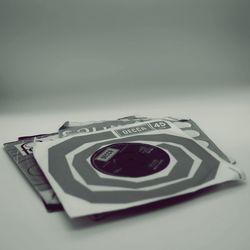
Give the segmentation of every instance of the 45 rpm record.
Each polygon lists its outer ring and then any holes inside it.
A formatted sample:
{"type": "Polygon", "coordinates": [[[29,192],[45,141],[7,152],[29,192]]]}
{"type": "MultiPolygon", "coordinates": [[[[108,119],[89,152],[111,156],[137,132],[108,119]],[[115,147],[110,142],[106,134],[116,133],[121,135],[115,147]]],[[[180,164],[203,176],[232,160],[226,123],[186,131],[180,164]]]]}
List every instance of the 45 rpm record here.
{"type": "Polygon", "coordinates": [[[163,170],[169,165],[170,159],[169,155],[165,151],[158,147],[152,145],[139,143],[119,143],[106,146],[98,150],[92,155],[91,159],[91,163],[94,168],[99,171],[105,174],[114,176],[127,177],[142,177],[154,174],[163,170]]]}

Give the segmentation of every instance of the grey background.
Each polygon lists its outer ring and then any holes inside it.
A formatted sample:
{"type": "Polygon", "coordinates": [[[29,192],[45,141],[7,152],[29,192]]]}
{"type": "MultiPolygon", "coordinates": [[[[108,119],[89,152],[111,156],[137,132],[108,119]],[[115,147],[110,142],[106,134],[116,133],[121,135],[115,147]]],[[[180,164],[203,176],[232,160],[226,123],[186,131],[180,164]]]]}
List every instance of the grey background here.
{"type": "Polygon", "coordinates": [[[250,80],[249,62],[250,58],[250,2],[246,0],[130,0],[74,0],[70,1],[62,0],[0,0],[0,90],[1,107],[16,110],[26,110],[32,108],[45,110],[49,107],[57,110],[63,106],[72,106],[76,103],[83,105],[110,105],[117,103],[135,102],[143,98],[149,99],[178,97],[189,95],[202,95],[235,88],[249,86],[250,80]]]}
{"type": "MultiPolygon", "coordinates": [[[[14,140],[19,136],[56,131],[65,120],[78,121],[112,119],[133,114],[162,117],[167,115],[191,117],[228,155],[234,157],[249,179],[250,131],[250,29],[249,0],[97,0],[0,0],[0,144],[14,140]]],[[[106,249],[131,249],[180,250],[184,249],[203,250],[250,250],[249,184],[238,185],[234,184],[223,185],[208,191],[204,191],[187,199],[167,203],[158,210],[138,210],[126,217],[121,216],[96,223],[84,218],[71,220],[63,213],[47,214],[40,200],[8,157],[4,151],[0,150],[1,169],[0,180],[1,209],[0,214],[0,249],[8,250],[33,249],[106,249]]]]}

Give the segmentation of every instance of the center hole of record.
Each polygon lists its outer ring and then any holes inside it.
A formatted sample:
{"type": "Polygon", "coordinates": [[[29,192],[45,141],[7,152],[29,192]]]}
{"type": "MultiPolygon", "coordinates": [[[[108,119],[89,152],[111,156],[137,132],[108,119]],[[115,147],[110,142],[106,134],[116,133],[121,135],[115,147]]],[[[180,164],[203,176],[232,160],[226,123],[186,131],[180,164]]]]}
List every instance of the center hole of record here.
{"type": "Polygon", "coordinates": [[[91,157],[91,163],[94,168],[99,171],[105,174],[114,176],[127,177],[142,177],[154,174],[161,171],[166,168],[169,164],[170,158],[167,152],[160,148],[149,144],[137,143],[118,143],[106,146],[96,151],[91,157]]]}

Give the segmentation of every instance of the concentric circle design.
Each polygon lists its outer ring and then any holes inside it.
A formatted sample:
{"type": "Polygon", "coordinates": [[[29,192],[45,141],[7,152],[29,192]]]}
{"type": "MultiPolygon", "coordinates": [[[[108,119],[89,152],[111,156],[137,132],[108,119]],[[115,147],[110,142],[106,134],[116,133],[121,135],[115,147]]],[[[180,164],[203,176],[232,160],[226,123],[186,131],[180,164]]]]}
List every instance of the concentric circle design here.
{"type": "Polygon", "coordinates": [[[190,139],[179,136],[167,134],[148,134],[132,136],[128,138],[116,138],[112,131],[106,131],[96,134],[79,136],[70,138],[54,146],[49,149],[49,172],[61,188],[68,194],[93,203],[109,203],[114,204],[134,202],[152,198],[162,197],[175,194],[184,190],[207,182],[215,178],[219,165],[219,161],[199,145],[190,139]],[[159,142],[160,147],[163,149],[165,148],[171,152],[178,161],[169,175],[147,181],[135,183],[124,180],[109,179],[101,178],[96,174],[92,167],[87,164],[87,158],[104,145],[115,143],[125,143],[129,141],[150,141],[159,142]],[[123,190],[93,191],[87,185],[83,185],[75,180],[69,168],[65,155],[82,145],[91,142],[98,142],[93,146],[88,148],[76,155],[73,161],[73,165],[85,182],[97,185],[116,186],[123,186],[130,187],[130,190],[123,190]],[[182,147],[199,158],[201,162],[200,166],[191,178],[184,178],[191,170],[193,165],[193,161],[182,149],[182,147]],[[164,184],[159,187],[149,190],[137,189],[143,187],[154,186],[158,184],[164,184]],[[180,182],[167,184],[174,179],[181,179],[180,182]],[[82,165],[83,161],[86,162],[83,169],[82,165]],[[170,145],[172,143],[181,147],[170,145]]]}
{"type": "Polygon", "coordinates": [[[131,181],[124,179],[123,180],[119,179],[109,178],[108,176],[105,178],[101,178],[94,170],[87,160],[88,156],[94,152],[101,147],[102,143],[99,143],[75,155],[73,162],[73,165],[78,173],[84,180],[87,184],[91,185],[108,186],[129,188],[136,189],[157,185],[168,182],[187,177],[191,168],[193,163],[193,159],[189,156],[182,150],[176,146],[165,144],[160,144],[159,147],[166,149],[177,159],[177,162],[170,173],[168,175],[153,179],[139,182],[131,181]],[[85,167],[83,169],[83,162],[85,163],[85,167]]]}

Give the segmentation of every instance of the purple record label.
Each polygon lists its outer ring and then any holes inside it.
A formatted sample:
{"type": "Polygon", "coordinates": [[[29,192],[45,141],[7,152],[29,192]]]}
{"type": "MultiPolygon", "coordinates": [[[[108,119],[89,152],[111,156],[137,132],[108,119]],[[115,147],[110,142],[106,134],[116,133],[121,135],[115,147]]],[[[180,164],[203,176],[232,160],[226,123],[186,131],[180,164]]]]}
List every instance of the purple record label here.
{"type": "Polygon", "coordinates": [[[166,168],[169,164],[170,158],[167,152],[160,148],[152,145],[139,143],[118,143],[109,145],[98,150],[92,155],[91,160],[92,166],[99,171],[105,174],[116,176],[125,177],[141,177],[151,175],[161,171],[166,168]]]}

